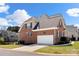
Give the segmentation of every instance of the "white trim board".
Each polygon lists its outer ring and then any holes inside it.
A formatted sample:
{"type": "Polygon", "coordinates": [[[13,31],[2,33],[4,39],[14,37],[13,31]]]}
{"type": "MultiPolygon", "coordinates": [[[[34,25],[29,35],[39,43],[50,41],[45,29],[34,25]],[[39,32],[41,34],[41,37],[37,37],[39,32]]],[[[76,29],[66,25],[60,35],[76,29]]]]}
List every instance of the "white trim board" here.
{"type": "Polygon", "coordinates": [[[59,29],[57,27],[53,27],[51,28],[45,28],[33,30],[31,31],[39,31],[48,30],[55,29],[59,29]]]}

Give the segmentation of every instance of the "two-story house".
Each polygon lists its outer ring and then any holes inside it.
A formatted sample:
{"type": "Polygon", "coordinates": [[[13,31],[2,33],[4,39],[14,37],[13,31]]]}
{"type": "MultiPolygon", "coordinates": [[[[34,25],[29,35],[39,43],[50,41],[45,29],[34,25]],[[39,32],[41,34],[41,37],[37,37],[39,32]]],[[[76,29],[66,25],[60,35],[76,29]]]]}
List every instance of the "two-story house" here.
{"type": "Polygon", "coordinates": [[[65,28],[65,24],[63,16],[59,14],[51,16],[45,15],[43,15],[37,18],[33,17],[32,17],[24,22],[21,27],[19,31],[19,36],[21,41],[23,41],[23,43],[27,44],[31,43],[38,44],[58,44],[56,43],[60,42],[60,37],[64,36],[65,32],[64,34],[65,28]]]}

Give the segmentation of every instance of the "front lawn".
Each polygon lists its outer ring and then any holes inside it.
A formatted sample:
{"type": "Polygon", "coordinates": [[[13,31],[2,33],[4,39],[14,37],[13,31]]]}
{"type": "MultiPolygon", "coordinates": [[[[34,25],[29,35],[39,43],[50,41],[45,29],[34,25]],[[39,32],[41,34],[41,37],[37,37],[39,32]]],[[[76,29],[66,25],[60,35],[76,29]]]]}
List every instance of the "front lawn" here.
{"type": "Polygon", "coordinates": [[[21,47],[21,45],[16,45],[11,44],[7,45],[0,45],[0,48],[5,48],[9,49],[21,47]]]}
{"type": "Polygon", "coordinates": [[[69,46],[50,46],[36,50],[35,52],[45,53],[56,54],[79,54],[79,41],[76,41],[73,45],[69,46]]]}
{"type": "Polygon", "coordinates": [[[5,42],[4,43],[4,38],[0,36],[0,48],[5,48],[9,49],[21,47],[23,45],[17,45],[16,42],[8,44],[5,42]]]}

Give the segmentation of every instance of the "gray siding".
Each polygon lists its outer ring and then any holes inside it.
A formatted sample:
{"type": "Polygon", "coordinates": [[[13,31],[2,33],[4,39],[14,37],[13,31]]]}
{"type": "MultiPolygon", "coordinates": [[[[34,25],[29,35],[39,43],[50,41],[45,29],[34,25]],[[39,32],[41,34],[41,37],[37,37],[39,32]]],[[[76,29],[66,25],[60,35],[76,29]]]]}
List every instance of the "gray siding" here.
{"type": "Polygon", "coordinates": [[[69,25],[71,26],[66,26],[65,36],[71,38],[73,34],[74,38],[75,36],[77,40],[78,36],[78,28],[73,26],[74,25],[69,25]]]}

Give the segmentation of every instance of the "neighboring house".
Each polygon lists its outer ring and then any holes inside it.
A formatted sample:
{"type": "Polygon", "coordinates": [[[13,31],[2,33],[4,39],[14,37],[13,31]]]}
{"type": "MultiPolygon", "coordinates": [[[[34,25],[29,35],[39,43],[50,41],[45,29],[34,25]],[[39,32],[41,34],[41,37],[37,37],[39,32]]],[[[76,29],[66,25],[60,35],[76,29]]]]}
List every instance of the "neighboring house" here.
{"type": "Polygon", "coordinates": [[[18,33],[10,31],[7,31],[7,38],[8,38],[10,42],[14,42],[18,41],[18,33]]]}
{"type": "Polygon", "coordinates": [[[23,43],[27,44],[31,43],[42,44],[58,44],[56,43],[60,42],[60,37],[64,36],[65,26],[65,24],[64,19],[62,15],[57,14],[57,15],[50,16],[46,15],[42,15],[42,16],[37,18],[33,17],[25,21],[22,25],[19,31],[19,36],[21,41],[23,41],[23,43]]]}
{"type": "Polygon", "coordinates": [[[4,39],[4,41],[9,42],[19,41],[18,40],[18,33],[13,32],[4,30],[3,29],[0,33],[4,39]]]}
{"type": "Polygon", "coordinates": [[[69,38],[76,38],[73,40],[78,40],[78,28],[72,25],[67,25],[66,28],[65,32],[65,36],[69,38]]]}

